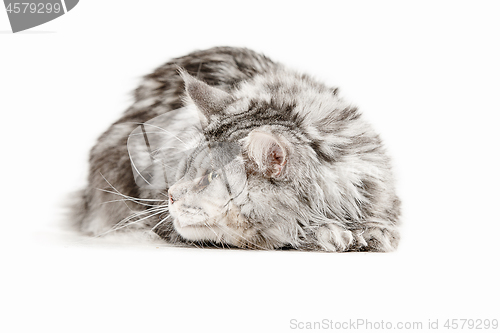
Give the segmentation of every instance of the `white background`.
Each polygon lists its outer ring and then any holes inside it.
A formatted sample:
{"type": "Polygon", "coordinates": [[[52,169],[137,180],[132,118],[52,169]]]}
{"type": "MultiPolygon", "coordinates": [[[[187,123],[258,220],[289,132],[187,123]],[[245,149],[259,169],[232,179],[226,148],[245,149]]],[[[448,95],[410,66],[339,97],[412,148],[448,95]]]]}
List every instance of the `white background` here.
{"type": "Polygon", "coordinates": [[[447,318],[499,319],[499,196],[498,125],[500,109],[500,7],[496,2],[390,1],[226,2],[212,1],[82,1],[69,14],[23,33],[11,34],[6,12],[0,9],[1,217],[0,329],[4,332],[292,332],[290,321],[342,321],[365,319],[374,322],[422,321],[425,329],[429,321],[438,319],[441,328],[447,318]],[[382,136],[393,158],[403,205],[403,236],[399,251],[389,254],[345,254],[177,249],[162,245],[86,239],[61,227],[62,204],[70,192],[84,186],[88,152],[97,138],[131,103],[131,93],[141,77],[169,59],[199,49],[223,45],[246,46],[340,88],[343,95],[360,108],[382,136]]]}

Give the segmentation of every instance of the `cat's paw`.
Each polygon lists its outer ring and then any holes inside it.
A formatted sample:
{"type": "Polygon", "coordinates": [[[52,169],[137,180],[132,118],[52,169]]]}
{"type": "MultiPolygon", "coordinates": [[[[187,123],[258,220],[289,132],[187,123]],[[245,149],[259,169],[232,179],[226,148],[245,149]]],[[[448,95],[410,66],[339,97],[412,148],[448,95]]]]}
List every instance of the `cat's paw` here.
{"type": "Polygon", "coordinates": [[[344,228],[340,226],[333,224],[326,224],[328,225],[321,226],[316,232],[317,245],[319,246],[321,250],[331,252],[344,252],[349,250],[356,241],[356,237],[351,231],[344,228]]]}
{"type": "Polygon", "coordinates": [[[357,241],[359,245],[359,250],[363,251],[382,252],[390,252],[396,250],[400,238],[399,233],[395,227],[387,226],[369,226],[361,233],[357,234],[357,241]]]}
{"type": "Polygon", "coordinates": [[[379,252],[389,252],[393,251],[397,248],[399,241],[399,233],[395,227],[390,226],[370,225],[365,227],[364,230],[348,230],[340,226],[333,224],[328,224],[317,229],[316,234],[317,245],[320,250],[331,252],[364,251],[379,252]]]}

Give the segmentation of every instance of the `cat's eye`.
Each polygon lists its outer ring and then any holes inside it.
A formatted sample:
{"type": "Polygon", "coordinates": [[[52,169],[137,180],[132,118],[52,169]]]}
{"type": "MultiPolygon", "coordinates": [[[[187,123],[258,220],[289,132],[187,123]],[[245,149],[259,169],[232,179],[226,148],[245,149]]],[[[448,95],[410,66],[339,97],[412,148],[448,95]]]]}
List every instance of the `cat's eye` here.
{"type": "Polygon", "coordinates": [[[213,171],[211,172],[207,175],[209,182],[210,182],[214,179],[218,178],[218,176],[219,176],[217,172],[213,171]]]}
{"type": "Polygon", "coordinates": [[[219,175],[217,172],[213,171],[203,176],[198,183],[197,186],[200,189],[202,189],[206,187],[215,179],[219,177],[219,175]]]}

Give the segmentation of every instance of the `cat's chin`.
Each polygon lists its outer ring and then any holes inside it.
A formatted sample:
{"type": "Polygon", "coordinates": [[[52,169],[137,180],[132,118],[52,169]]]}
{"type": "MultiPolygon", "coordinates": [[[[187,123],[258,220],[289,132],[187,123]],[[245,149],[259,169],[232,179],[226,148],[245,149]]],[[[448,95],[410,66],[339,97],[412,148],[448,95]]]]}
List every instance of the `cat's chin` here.
{"type": "Polygon", "coordinates": [[[212,241],[216,242],[220,240],[220,236],[218,236],[213,228],[209,228],[202,225],[196,224],[197,225],[192,224],[183,226],[181,226],[179,222],[175,220],[174,225],[177,232],[185,239],[191,241],[212,241]]]}
{"type": "Polygon", "coordinates": [[[184,227],[180,227],[178,222],[174,222],[175,230],[186,240],[196,242],[211,242],[215,244],[224,244],[240,248],[253,249],[261,249],[265,250],[275,248],[266,244],[262,244],[260,245],[248,240],[245,236],[237,234],[236,231],[228,229],[227,227],[222,229],[215,225],[207,226],[203,224],[201,225],[189,225],[184,227]]]}

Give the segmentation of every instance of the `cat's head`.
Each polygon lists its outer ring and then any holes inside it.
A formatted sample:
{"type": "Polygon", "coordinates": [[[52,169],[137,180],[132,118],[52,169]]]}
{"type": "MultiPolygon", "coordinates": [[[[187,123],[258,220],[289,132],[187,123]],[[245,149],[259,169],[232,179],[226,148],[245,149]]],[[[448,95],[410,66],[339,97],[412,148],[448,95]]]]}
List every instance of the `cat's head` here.
{"type": "Polygon", "coordinates": [[[291,105],[272,106],[264,100],[242,98],[206,84],[181,71],[186,87],[186,107],[197,108],[206,140],[186,156],[179,169],[178,181],[169,188],[169,206],[175,229],[185,239],[193,241],[206,241],[248,248],[272,249],[287,246],[296,246],[307,239],[303,226],[310,219],[311,207],[307,192],[315,192],[318,186],[315,176],[316,155],[311,147],[302,143],[307,139],[296,127],[296,121],[290,113],[291,105]]]}

